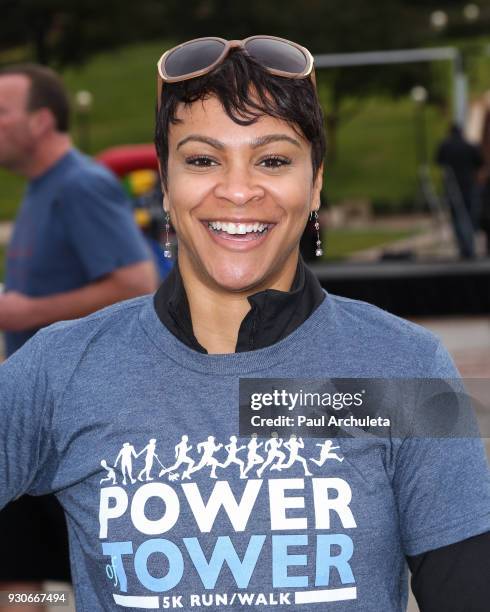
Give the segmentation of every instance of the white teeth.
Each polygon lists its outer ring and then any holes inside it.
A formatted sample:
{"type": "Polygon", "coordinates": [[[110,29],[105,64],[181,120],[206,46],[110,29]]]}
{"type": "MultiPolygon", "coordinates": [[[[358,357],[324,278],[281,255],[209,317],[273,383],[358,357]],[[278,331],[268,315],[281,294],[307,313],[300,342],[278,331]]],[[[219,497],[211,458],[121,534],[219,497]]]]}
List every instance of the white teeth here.
{"type": "Polygon", "coordinates": [[[269,225],[257,222],[248,224],[241,223],[225,222],[216,221],[208,222],[208,227],[215,230],[220,230],[232,235],[237,234],[243,235],[247,233],[256,232],[262,232],[267,229],[268,226],[269,225]]]}

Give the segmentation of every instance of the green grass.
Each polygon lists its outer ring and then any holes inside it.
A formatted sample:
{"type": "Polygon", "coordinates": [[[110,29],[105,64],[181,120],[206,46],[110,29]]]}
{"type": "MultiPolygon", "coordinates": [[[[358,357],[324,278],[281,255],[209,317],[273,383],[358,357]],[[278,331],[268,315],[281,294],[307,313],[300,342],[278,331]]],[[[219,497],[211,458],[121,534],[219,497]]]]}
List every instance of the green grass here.
{"type": "MultiPolygon", "coordinates": [[[[359,103],[360,111],[351,119],[340,124],[338,132],[338,160],[325,168],[325,193],[332,204],[346,199],[361,198],[397,206],[414,200],[417,189],[416,173],[415,110],[408,96],[399,101],[378,97],[359,103]]],[[[94,102],[90,120],[90,152],[95,153],[110,146],[151,141],[153,134],[156,61],[168,44],[160,41],[128,47],[95,56],[83,69],[66,71],[63,76],[71,95],[82,89],[92,91],[94,102]]],[[[24,180],[0,170],[0,219],[11,219],[14,215],[23,191],[24,180]]],[[[426,110],[426,120],[430,157],[447,127],[450,117],[430,105],[426,110]]],[[[473,90],[479,93],[488,87],[488,71],[490,67],[490,58],[482,57],[472,62],[470,80],[473,90]]],[[[73,135],[78,140],[78,125],[74,120],[73,135]]],[[[434,85],[442,78],[440,69],[434,79],[434,85]]]]}
{"type": "MultiPolygon", "coordinates": [[[[413,106],[409,100],[395,101],[373,98],[366,102],[361,111],[353,118],[340,127],[338,134],[338,160],[330,166],[327,164],[324,182],[326,194],[332,202],[362,198],[380,202],[391,202],[395,205],[414,198],[417,191],[417,164],[415,123],[416,119],[413,106]]],[[[432,159],[434,150],[446,129],[447,121],[430,106],[426,109],[427,149],[432,159]]]]}
{"type": "Polygon", "coordinates": [[[398,240],[401,240],[415,234],[416,230],[364,229],[332,229],[327,232],[323,240],[325,246],[324,250],[325,252],[324,259],[333,261],[343,259],[355,252],[370,248],[384,246],[398,240]]]}

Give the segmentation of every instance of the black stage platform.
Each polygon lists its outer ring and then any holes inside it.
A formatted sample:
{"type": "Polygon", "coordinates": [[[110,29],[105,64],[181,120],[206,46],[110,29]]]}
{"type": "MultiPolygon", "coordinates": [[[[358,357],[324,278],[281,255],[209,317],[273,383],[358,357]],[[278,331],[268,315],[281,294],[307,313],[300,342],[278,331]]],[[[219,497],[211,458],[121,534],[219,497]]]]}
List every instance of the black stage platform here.
{"type": "Polygon", "coordinates": [[[332,293],[369,302],[400,316],[428,316],[449,315],[490,314],[490,258],[481,260],[441,262],[403,261],[380,261],[376,263],[351,263],[309,264],[326,290],[332,293]]]}

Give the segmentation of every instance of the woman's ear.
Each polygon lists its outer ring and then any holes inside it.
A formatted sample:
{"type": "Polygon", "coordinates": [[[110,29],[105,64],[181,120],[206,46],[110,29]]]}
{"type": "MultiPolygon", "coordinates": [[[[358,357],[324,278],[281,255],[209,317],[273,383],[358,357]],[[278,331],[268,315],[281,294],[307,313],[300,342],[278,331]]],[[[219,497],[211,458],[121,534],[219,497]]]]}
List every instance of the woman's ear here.
{"type": "Polygon", "coordinates": [[[315,195],[317,196],[317,199],[319,199],[323,185],[323,178],[324,166],[323,161],[322,163],[318,169],[314,184],[315,195]]]}
{"type": "Polygon", "coordinates": [[[312,194],[311,202],[310,211],[318,210],[320,206],[321,200],[321,193],[323,185],[323,162],[318,169],[317,174],[314,180],[312,194]]]}
{"type": "Polygon", "coordinates": [[[167,199],[168,196],[166,188],[164,184],[162,176],[162,172],[160,159],[157,155],[158,170],[160,182],[163,198],[163,200],[167,199]]]}

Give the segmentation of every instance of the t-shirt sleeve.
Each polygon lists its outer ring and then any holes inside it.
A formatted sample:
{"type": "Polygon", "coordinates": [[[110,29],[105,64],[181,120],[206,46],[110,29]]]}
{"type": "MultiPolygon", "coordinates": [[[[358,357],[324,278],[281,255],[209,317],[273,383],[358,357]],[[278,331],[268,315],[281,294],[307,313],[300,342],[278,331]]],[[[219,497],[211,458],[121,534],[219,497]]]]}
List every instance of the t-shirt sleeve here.
{"type": "MultiPolygon", "coordinates": [[[[398,506],[403,549],[406,555],[412,556],[457,542],[490,530],[490,474],[482,439],[477,435],[470,435],[466,427],[464,436],[406,437],[397,452],[393,484],[398,506]]],[[[459,379],[459,374],[447,351],[440,343],[435,354],[431,378],[459,379]]]]}
{"type": "Polygon", "coordinates": [[[50,457],[51,434],[49,424],[49,416],[51,412],[51,398],[44,366],[43,353],[42,332],[39,332],[0,366],[0,508],[24,493],[35,493],[38,486],[49,489],[50,470],[46,467],[50,457]]]}
{"type": "Polygon", "coordinates": [[[79,174],[68,177],[60,196],[60,210],[67,237],[81,262],[89,281],[93,281],[124,266],[151,259],[151,255],[142,235],[133,218],[130,205],[121,187],[115,178],[103,171],[79,174]]]}

